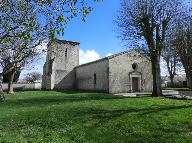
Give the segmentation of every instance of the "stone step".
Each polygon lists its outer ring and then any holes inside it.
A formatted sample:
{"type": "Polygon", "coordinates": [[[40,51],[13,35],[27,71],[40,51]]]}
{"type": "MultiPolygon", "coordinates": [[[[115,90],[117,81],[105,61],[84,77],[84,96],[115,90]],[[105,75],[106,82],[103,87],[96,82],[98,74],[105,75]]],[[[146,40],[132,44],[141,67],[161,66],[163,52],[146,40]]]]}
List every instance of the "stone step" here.
{"type": "Polygon", "coordinates": [[[174,90],[163,90],[162,92],[163,96],[180,96],[179,92],[174,90]]]}
{"type": "Polygon", "coordinates": [[[163,96],[170,96],[179,95],[181,94],[175,93],[163,93],[163,96]]]}
{"type": "Polygon", "coordinates": [[[173,90],[163,90],[162,93],[178,93],[179,95],[179,91],[173,90]]]}
{"type": "Polygon", "coordinates": [[[164,96],[167,98],[178,99],[191,100],[192,100],[192,97],[190,96],[184,96],[178,95],[175,95],[171,96],[164,96]]]}

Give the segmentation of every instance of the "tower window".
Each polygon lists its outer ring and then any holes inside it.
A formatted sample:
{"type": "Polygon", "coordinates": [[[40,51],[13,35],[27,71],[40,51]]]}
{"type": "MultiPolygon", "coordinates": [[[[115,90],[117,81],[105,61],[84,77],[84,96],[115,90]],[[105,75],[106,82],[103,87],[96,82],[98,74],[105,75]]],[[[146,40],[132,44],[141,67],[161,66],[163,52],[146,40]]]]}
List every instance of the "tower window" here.
{"type": "Polygon", "coordinates": [[[94,74],[94,84],[96,84],[96,79],[97,81],[96,77],[97,79],[96,74],[94,74]]]}
{"type": "Polygon", "coordinates": [[[65,53],[65,57],[67,57],[67,49],[66,47],[65,53]]]}

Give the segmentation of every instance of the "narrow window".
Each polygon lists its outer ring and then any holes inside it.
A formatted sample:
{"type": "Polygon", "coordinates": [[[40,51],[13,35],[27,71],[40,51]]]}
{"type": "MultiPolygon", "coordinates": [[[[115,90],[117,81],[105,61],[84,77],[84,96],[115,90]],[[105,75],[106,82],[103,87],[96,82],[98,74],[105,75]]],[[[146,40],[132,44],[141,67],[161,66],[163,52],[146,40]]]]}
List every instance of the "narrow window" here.
{"type": "Polygon", "coordinates": [[[96,77],[97,79],[96,74],[94,74],[94,84],[96,84],[96,79],[97,81],[96,77]]]}
{"type": "Polygon", "coordinates": [[[65,57],[67,57],[67,49],[66,47],[65,53],[65,57]]]}

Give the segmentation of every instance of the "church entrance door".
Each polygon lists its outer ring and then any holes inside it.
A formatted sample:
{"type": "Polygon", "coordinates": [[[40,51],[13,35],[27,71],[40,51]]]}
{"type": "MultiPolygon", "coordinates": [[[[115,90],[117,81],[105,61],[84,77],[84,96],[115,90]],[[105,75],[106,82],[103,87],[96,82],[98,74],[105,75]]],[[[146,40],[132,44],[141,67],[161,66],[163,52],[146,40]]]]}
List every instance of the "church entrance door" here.
{"type": "Polygon", "coordinates": [[[137,77],[132,77],[132,91],[135,92],[139,92],[139,78],[137,77]]]}

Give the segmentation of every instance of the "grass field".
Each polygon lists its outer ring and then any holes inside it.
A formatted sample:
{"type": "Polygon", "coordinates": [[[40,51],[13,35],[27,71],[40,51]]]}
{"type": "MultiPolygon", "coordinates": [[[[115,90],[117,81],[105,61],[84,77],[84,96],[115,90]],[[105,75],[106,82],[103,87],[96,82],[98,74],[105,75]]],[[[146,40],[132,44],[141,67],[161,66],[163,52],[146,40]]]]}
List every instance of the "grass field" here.
{"type": "Polygon", "coordinates": [[[167,99],[161,98],[144,97],[132,98],[119,97],[108,94],[100,93],[70,92],[42,91],[27,91],[15,93],[16,95],[7,97],[5,103],[0,104],[0,142],[19,143],[63,143],[67,142],[72,143],[81,142],[94,143],[122,143],[126,142],[131,143],[192,143],[192,101],[167,99]]]}

